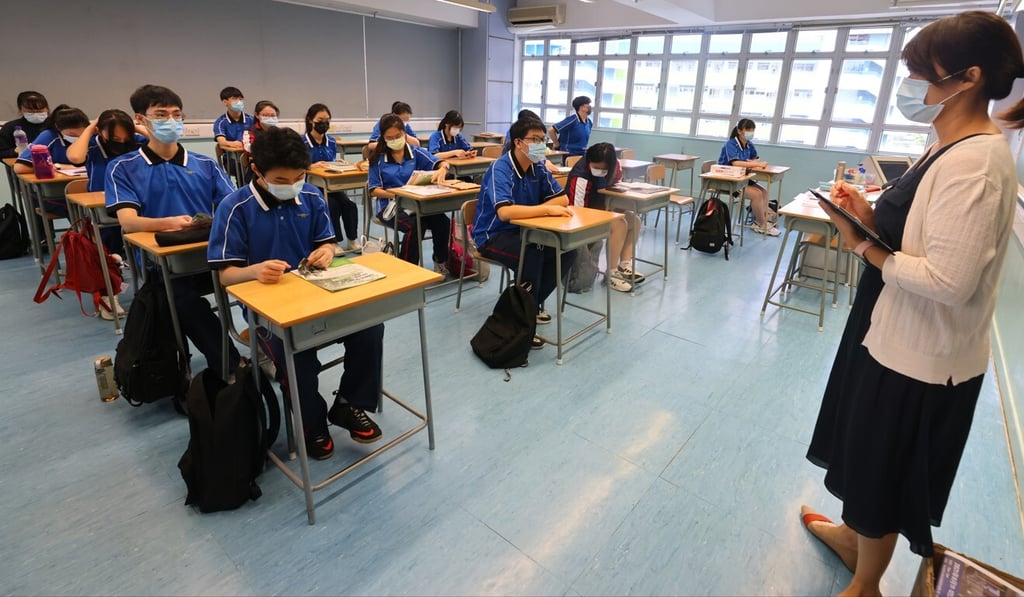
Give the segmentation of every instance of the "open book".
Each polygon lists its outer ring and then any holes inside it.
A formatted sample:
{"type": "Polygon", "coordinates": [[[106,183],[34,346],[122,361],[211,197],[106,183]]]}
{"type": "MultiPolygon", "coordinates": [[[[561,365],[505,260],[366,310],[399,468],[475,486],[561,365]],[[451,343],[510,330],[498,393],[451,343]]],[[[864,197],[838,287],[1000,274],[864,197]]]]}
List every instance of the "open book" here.
{"type": "Polygon", "coordinates": [[[87,174],[87,170],[85,166],[77,166],[70,164],[54,164],[55,169],[61,173],[68,176],[78,176],[87,174]]]}
{"type": "Polygon", "coordinates": [[[292,270],[292,273],[320,287],[333,292],[358,286],[384,278],[385,274],[356,263],[344,258],[336,258],[327,269],[319,270],[314,270],[308,273],[300,273],[298,269],[292,270]]]}
{"type": "Polygon", "coordinates": [[[451,180],[446,180],[440,184],[455,190],[475,190],[480,188],[480,185],[475,183],[454,179],[451,180]]]}
{"type": "Polygon", "coordinates": [[[338,160],[340,161],[330,162],[324,169],[330,172],[341,173],[354,171],[358,168],[354,165],[344,160],[338,160]]]}
{"type": "Polygon", "coordinates": [[[402,187],[403,190],[414,195],[421,196],[430,196],[439,195],[452,192],[452,189],[446,186],[430,184],[428,185],[407,185],[402,187]]]}
{"type": "Polygon", "coordinates": [[[408,186],[428,185],[432,184],[432,179],[437,171],[433,170],[424,171],[422,170],[415,170],[406,184],[408,186]]]}
{"type": "Polygon", "coordinates": [[[651,195],[662,192],[669,191],[671,187],[660,186],[642,182],[620,182],[615,185],[607,188],[612,191],[623,193],[631,193],[639,195],[651,195]]]}

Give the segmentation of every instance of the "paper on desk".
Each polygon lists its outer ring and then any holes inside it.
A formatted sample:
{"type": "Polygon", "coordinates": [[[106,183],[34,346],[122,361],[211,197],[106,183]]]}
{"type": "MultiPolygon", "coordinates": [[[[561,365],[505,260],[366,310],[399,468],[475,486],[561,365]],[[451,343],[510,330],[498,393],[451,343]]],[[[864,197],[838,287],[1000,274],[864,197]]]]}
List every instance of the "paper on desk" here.
{"type": "Polygon", "coordinates": [[[77,166],[69,164],[54,164],[54,167],[63,174],[70,176],[84,175],[88,172],[85,166],[77,166]]]}
{"type": "Polygon", "coordinates": [[[356,166],[351,164],[346,161],[339,160],[335,162],[331,162],[325,167],[326,171],[340,173],[350,172],[355,170],[358,168],[356,166]]]}
{"type": "Polygon", "coordinates": [[[609,190],[626,193],[634,193],[640,195],[652,195],[661,192],[668,191],[669,187],[660,186],[642,182],[621,182],[609,188],[609,190]]]}
{"type": "Polygon", "coordinates": [[[300,274],[297,268],[292,273],[320,287],[333,292],[361,285],[384,278],[387,275],[346,259],[335,259],[327,269],[314,271],[307,274],[300,274]]]}
{"type": "Polygon", "coordinates": [[[406,185],[402,187],[403,190],[415,195],[422,196],[433,196],[447,193],[452,190],[446,186],[430,184],[432,185],[421,185],[417,186],[413,185],[406,185]]]}

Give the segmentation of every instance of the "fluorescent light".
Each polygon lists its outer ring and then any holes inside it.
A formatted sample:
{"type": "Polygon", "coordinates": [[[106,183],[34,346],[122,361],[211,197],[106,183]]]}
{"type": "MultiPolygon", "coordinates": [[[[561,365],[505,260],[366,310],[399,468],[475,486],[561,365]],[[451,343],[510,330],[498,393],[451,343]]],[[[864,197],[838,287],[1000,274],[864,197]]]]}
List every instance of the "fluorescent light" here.
{"type": "Polygon", "coordinates": [[[1023,8],[1024,10],[1024,0],[1018,0],[1013,10],[1014,13],[1022,11],[1023,8]]]}
{"type": "Polygon", "coordinates": [[[440,2],[487,13],[494,13],[496,9],[493,5],[482,2],[478,0],[436,0],[440,2]]]}

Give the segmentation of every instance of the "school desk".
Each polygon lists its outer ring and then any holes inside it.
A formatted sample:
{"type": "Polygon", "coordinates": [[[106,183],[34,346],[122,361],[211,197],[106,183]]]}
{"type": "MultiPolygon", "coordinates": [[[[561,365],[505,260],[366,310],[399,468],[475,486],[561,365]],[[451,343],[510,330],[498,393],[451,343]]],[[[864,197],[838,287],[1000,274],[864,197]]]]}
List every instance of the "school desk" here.
{"type": "Polygon", "coordinates": [[[45,241],[51,257],[56,250],[51,222],[54,216],[47,216],[44,205],[44,198],[49,197],[55,199],[59,197],[64,200],[64,187],[70,182],[77,180],[87,180],[87,175],[64,175],[60,170],[56,170],[54,178],[46,179],[37,178],[33,173],[18,173],[17,177],[22,190],[20,195],[24,204],[23,209],[28,225],[34,257],[42,275],[45,271],[47,265],[43,262],[40,243],[45,241]],[[37,224],[42,221],[43,232],[38,231],[37,224]],[[40,218],[33,217],[33,213],[38,213],[40,218]],[[43,189],[49,189],[49,194],[43,189]]]}
{"type": "MultiPolygon", "coordinates": [[[[474,185],[474,188],[462,190],[451,189],[432,195],[423,195],[416,192],[417,188],[402,187],[387,189],[387,192],[395,195],[398,209],[405,209],[415,215],[420,238],[412,241],[421,243],[424,232],[422,224],[422,217],[426,216],[446,213],[460,210],[463,202],[479,193],[479,185],[474,185]]],[[[392,224],[394,244],[397,252],[399,244],[398,227],[392,224]]],[[[423,265],[423,253],[421,249],[419,264],[423,265]]]]}
{"type": "Polygon", "coordinates": [[[663,163],[672,173],[669,181],[669,185],[674,187],[677,183],[677,173],[682,170],[689,170],[690,174],[690,184],[688,190],[688,195],[693,196],[694,172],[694,165],[700,159],[699,156],[686,154],[668,153],[654,156],[654,163],[663,163]]]}
{"type": "Polygon", "coordinates": [[[766,165],[762,167],[751,168],[750,173],[754,174],[755,180],[764,180],[766,183],[766,198],[771,199],[771,185],[777,181],[778,185],[776,201],[781,207],[782,203],[781,197],[782,193],[782,180],[786,172],[791,168],[787,166],[780,166],[766,165]]]}
{"type": "MultiPolygon", "coordinates": [[[[598,191],[607,198],[607,210],[619,209],[634,212],[639,216],[649,212],[664,209],[670,204],[670,197],[680,189],[670,187],[646,195],[636,191],[617,192],[608,188],[598,191]]],[[[634,272],[638,272],[635,263],[639,262],[655,266],[655,270],[645,273],[648,277],[659,271],[663,272],[664,279],[668,279],[668,229],[666,225],[666,233],[664,237],[664,247],[663,262],[659,263],[637,257],[637,249],[638,233],[633,240],[633,250],[634,272]]],[[[635,295],[636,285],[635,277],[630,280],[633,287],[630,295],[635,295]]],[[[666,222],[668,222],[668,217],[666,208],[666,222]]]]}
{"type": "Polygon", "coordinates": [[[451,165],[452,170],[452,174],[458,177],[475,175],[484,173],[496,159],[494,158],[477,156],[470,158],[449,158],[444,160],[451,165]]]}
{"type": "MultiPolygon", "coordinates": [[[[333,170],[328,167],[314,166],[307,170],[307,182],[320,188],[324,194],[325,199],[329,192],[358,190],[364,195],[364,208],[367,202],[365,200],[368,196],[366,192],[367,176],[367,171],[356,168],[344,172],[333,170]]],[[[363,234],[369,237],[369,222],[371,215],[370,210],[364,209],[363,234]]]]}
{"type": "Polygon", "coordinates": [[[702,184],[700,196],[696,203],[699,210],[709,192],[714,191],[728,194],[722,202],[731,207],[739,204],[735,214],[730,214],[734,220],[733,229],[733,236],[737,235],[735,229],[739,227],[740,246],[743,246],[744,230],[742,223],[746,198],[744,191],[749,182],[754,177],[753,173],[738,177],[734,177],[710,172],[700,174],[702,184]]]}

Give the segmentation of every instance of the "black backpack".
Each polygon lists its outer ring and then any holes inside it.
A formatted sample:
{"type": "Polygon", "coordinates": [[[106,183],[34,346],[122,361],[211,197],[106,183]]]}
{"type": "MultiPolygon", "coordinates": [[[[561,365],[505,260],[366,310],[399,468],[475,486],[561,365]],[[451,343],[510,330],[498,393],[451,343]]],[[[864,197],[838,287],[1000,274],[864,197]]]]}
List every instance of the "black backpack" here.
{"type": "Polygon", "coordinates": [[[689,245],[683,249],[693,248],[703,252],[713,254],[718,252],[724,248],[725,259],[729,260],[729,246],[733,244],[731,226],[731,219],[728,206],[718,198],[717,193],[704,201],[697,215],[690,233],[689,245]]]}
{"type": "Polygon", "coordinates": [[[177,464],[187,487],[186,505],[194,505],[204,513],[238,508],[248,500],[255,500],[263,494],[255,481],[264,468],[268,450],[276,440],[280,425],[280,410],[270,383],[260,370],[260,390],[256,390],[251,364],[237,368],[235,383],[229,385],[212,369],[207,368],[194,378],[188,393],[188,403],[190,438],[188,447],[177,464]]]}
{"type": "Polygon", "coordinates": [[[491,314],[470,341],[473,352],[490,368],[506,369],[506,382],[510,379],[509,368],[527,366],[532,340],[536,332],[536,319],[538,311],[535,298],[529,293],[529,284],[509,286],[502,292],[491,314]]]}
{"type": "Polygon", "coordinates": [[[117,344],[114,362],[115,382],[128,403],[135,406],[156,401],[169,396],[173,398],[176,410],[184,415],[182,404],[188,386],[186,360],[177,344],[165,289],[159,276],[153,275],[134,296],[126,319],[123,338],[117,344]]]}
{"type": "Polygon", "coordinates": [[[10,259],[20,257],[26,254],[30,245],[30,238],[25,218],[17,210],[12,204],[5,204],[0,210],[0,259],[10,259]]]}

